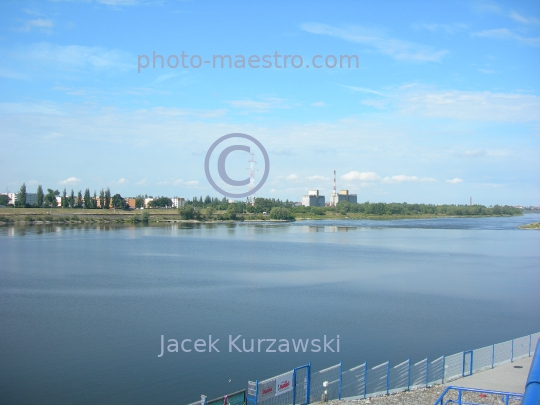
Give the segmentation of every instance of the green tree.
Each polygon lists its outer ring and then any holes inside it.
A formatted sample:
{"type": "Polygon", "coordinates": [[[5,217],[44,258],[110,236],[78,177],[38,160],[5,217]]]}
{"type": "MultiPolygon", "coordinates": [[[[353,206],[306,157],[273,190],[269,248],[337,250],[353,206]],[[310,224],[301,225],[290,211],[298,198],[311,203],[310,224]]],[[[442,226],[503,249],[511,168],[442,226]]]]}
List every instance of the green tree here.
{"type": "Polygon", "coordinates": [[[141,216],[141,220],[143,223],[147,223],[149,222],[150,214],[148,211],[143,211],[142,215],[141,216]]]}
{"type": "Polygon", "coordinates": [[[103,209],[104,208],[105,200],[105,193],[103,189],[100,190],[99,201],[99,207],[103,209]]]}
{"type": "Polygon", "coordinates": [[[138,208],[143,208],[144,206],[144,197],[140,195],[138,195],[135,199],[135,207],[138,208]]]}
{"type": "Polygon", "coordinates": [[[10,200],[9,196],[5,194],[1,194],[0,197],[0,206],[6,206],[8,205],[10,200]]]}
{"type": "Polygon", "coordinates": [[[69,206],[70,208],[74,208],[75,206],[75,199],[74,190],[72,189],[70,194],[69,201],[69,206]]]}
{"type": "Polygon", "coordinates": [[[105,192],[105,199],[103,207],[104,209],[108,209],[110,208],[111,200],[111,193],[109,188],[107,188],[105,192]]]}
{"type": "Polygon", "coordinates": [[[57,202],[56,197],[60,195],[60,192],[57,190],[47,189],[47,193],[44,198],[45,204],[47,206],[53,208],[57,206],[57,202]]]}
{"type": "Polygon", "coordinates": [[[44,198],[44,194],[43,189],[41,185],[38,185],[36,199],[36,204],[38,207],[42,207],[43,206],[44,198]]]}
{"type": "Polygon", "coordinates": [[[69,200],[67,196],[67,191],[65,187],[62,194],[61,205],[64,208],[68,208],[69,206],[69,200]]]}
{"type": "Polygon", "coordinates": [[[186,220],[192,220],[194,219],[199,220],[201,219],[201,215],[199,211],[195,210],[193,206],[189,205],[189,206],[180,207],[178,210],[181,219],[186,220]]]}
{"type": "Polygon", "coordinates": [[[91,208],[91,201],[90,192],[88,188],[87,188],[84,193],[84,199],[83,204],[84,208],[88,209],[91,208]]]}
{"type": "Polygon", "coordinates": [[[291,213],[289,209],[281,207],[273,207],[270,212],[270,218],[276,220],[294,220],[294,216],[291,213]]]}
{"type": "Polygon", "coordinates": [[[83,197],[81,192],[79,189],[77,196],[76,207],[79,208],[83,208],[83,197]]]}
{"type": "Polygon", "coordinates": [[[164,197],[159,197],[161,198],[157,198],[152,201],[148,203],[148,206],[152,208],[163,208],[172,207],[172,201],[170,198],[164,197]]]}
{"type": "Polygon", "coordinates": [[[125,201],[121,196],[121,195],[117,193],[117,194],[114,195],[111,200],[112,202],[113,208],[122,209],[124,209],[126,205],[125,201]]]}
{"type": "Polygon", "coordinates": [[[16,205],[20,207],[25,207],[26,205],[26,200],[27,196],[26,187],[25,183],[23,183],[17,196],[17,198],[16,205]]]}

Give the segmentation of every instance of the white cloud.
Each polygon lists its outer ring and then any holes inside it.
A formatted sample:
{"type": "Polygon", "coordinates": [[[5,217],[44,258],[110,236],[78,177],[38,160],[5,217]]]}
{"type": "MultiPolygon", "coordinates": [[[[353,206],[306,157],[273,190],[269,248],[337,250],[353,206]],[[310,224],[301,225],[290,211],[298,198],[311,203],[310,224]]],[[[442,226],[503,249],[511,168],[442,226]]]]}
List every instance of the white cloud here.
{"type": "Polygon", "coordinates": [[[66,185],[73,186],[78,185],[81,181],[82,180],[75,177],[70,177],[65,180],[59,182],[58,184],[61,185],[66,185]]]}
{"type": "Polygon", "coordinates": [[[505,28],[501,28],[499,29],[495,29],[485,30],[478,32],[470,34],[474,37],[492,38],[499,39],[511,40],[515,40],[526,45],[535,46],[540,46],[540,37],[532,38],[534,37],[524,37],[520,35],[515,33],[509,29],[505,28]]]}
{"type": "Polygon", "coordinates": [[[39,184],[39,182],[35,180],[31,180],[25,183],[28,186],[34,186],[39,184]]]}
{"type": "Polygon", "coordinates": [[[414,88],[396,95],[393,101],[402,113],[433,117],[480,121],[509,122],[523,122],[540,120],[540,96],[515,93],[495,93],[486,91],[433,90],[422,88],[414,88]]]}
{"type": "Polygon", "coordinates": [[[145,186],[149,184],[149,181],[146,179],[142,179],[134,184],[138,185],[142,185],[145,186]]]}
{"type": "Polygon", "coordinates": [[[114,182],[115,184],[120,185],[124,185],[128,183],[128,180],[124,178],[120,178],[118,181],[114,182]]]}
{"type": "Polygon", "coordinates": [[[289,175],[284,179],[288,181],[293,181],[298,179],[298,175],[294,174],[291,174],[289,175]]]}
{"type": "Polygon", "coordinates": [[[315,102],[311,103],[312,106],[317,107],[324,107],[326,104],[322,101],[318,101],[320,102],[315,102]]]}
{"type": "Polygon", "coordinates": [[[2,102],[0,105],[0,113],[19,114],[35,114],[56,115],[60,115],[64,114],[62,110],[59,106],[47,102],[39,103],[22,103],[2,102]]]}
{"type": "Polygon", "coordinates": [[[368,88],[358,87],[354,86],[342,85],[340,83],[340,86],[351,90],[368,93],[377,95],[381,96],[385,96],[382,93],[368,88]]]}
{"type": "Polygon", "coordinates": [[[250,99],[234,100],[226,101],[231,107],[245,110],[251,112],[267,112],[271,110],[278,109],[285,109],[290,107],[285,100],[280,98],[274,97],[266,97],[259,101],[250,99]]]}
{"type": "Polygon", "coordinates": [[[455,184],[463,182],[464,181],[460,178],[453,178],[455,179],[447,180],[445,181],[448,183],[455,184]]]}
{"type": "Polygon", "coordinates": [[[307,180],[311,181],[318,180],[327,181],[330,179],[328,178],[323,176],[317,175],[313,175],[315,176],[310,176],[306,177],[307,180]]]}
{"type": "MultiPolygon", "coordinates": [[[[200,183],[199,182],[194,180],[188,181],[184,181],[183,179],[179,179],[175,181],[174,180],[173,185],[178,186],[196,186],[200,183]]],[[[165,184],[169,184],[169,182],[162,182],[165,184]]]]}
{"type": "Polygon", "coordinates": [[[1,68],[0,69],[0,77],[2,77],[12,79],[22,79],[20,80],[28,79],[26,75],[11,69],[1,68]]]}
{"type": "Polygon", "coordinates": [[[118,49],[111,49],[95,46],[91,47],[76,45],[59,45],[48,43],[37,43],[25,48],[24,48],[15,55],[21,58],[29,60],[41,66],[49,66],[59,70],[69,70],[74,68],[100,70],[126,70],[134,67],[129,53],[118,49]]]}
{"type": "Polygon", "coordinates": [[[382,181],[384,183],[390,184],[406,182],[436,182],[437,180],[433,178],[429,178],[425,177],[424,178],[420,178],[416,176],[398,175],[394,175],[396,176],[387,177],[383,178],[382,181]]]}
{"type": "Polygon", "coordinates": [[[468,150],[457,152],[455,152],[455,155],[459,156],[475,158],[475,157],[492,156],[508,156],[511,152],[507,150],[496,150],[476,149],[471,149],[473,150],[468,150]]]}
{"type": "Polygon", "coordinates": [[[514,20],[521,23],[526,24],[533,24],[540,25],[540,19],[539,19],[535,17],[526,17],[514,11],[512,11],[509,16],[514,20]]]}
{"type": "Polygon", "coordinates": [[[191,116],[199,118],[217,118],[222,117],[226,114],[227,110],[223,109],[209,110],[197,109],[179,108],[171,107],[167,108],[163,107],[156,107],[150,110],[156,114],[170,116],[191,116]]]}
{"type": "Polygon", "coordinates": [[[446,34],[454,34],[458,32],[463,31],[468,29],[467,25],[463,23],[456,23],[452,24],[418,24],[413,26],[416,28],[426,29],[433,32],[443,32],[446,34]]]}
{"type": "Polygon", "coordinates": [[[52,33],[52,28],[54,27],[54,23],[52,20],[48,20],[39,18],[32,20],[27,20],[22,27],[18,28],[17,31],[28,32],[32,31],[33,29],[37,29],[48,34],[52,33]]]}
{"type": "Polygon", "coordinates": [[[380,180],[380,176],[373,172],[364,172],[352,171],[342,176],[341,175],[341,179],[351,181],[355,180],[362,181],[376,181],[380,180]]]}
{"type": "Polygon", "coordinates": [[[334,27],[329,25],[316,23],[305,23],[300,27],[304,30],[311,33],[325,35],[342,39],[351,42],[363,44],[370,47],[383,54],[398,60],[410,60],[424,62],[439,62],[448,52],[445,50],[436,50],[430,47],[389,37],[385,33],[372,30],[359,26],[350,26],[343,28],[334,27]]]}

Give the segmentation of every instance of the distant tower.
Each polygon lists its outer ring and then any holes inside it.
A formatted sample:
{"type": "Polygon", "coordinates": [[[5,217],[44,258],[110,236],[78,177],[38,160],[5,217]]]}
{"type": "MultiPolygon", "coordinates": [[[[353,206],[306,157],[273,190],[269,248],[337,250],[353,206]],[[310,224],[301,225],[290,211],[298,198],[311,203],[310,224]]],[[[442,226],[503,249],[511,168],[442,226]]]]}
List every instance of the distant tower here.
{"type": "Polygon", "coordinates": [[[256,163],[254,160],[254,153],[251,153],[251,159],[249,160],[250,164],[250,176],[249,191],[251,191],[254,187],[255,186],[254,182],[255,170],[254,164],[256,163]]]}
{"type": "Polygon", "coordinates": [[[330,200],[329,205],[331,206],[335,206],[337,205],[338,199],[336,188],[336,171],[334,170],[333,184],[333,188],[330,196],[330,200]]]}
{"type": "Polygon", "coordinates": [[[470,198],[470,206],[472,206],[472,195],[470,198]]]}
{"type": "MultiPolygon", "coordinates": [[[[251,158],[248,162],[250,163],[250,174],[249,191],[251,191],[255,186],[255,166],[254,153],[251,153],[251,158]]],[[[247,197],[247,203],[249,203],[254,206],[254,201],[255,197],[254,195],[247,197]]]]}

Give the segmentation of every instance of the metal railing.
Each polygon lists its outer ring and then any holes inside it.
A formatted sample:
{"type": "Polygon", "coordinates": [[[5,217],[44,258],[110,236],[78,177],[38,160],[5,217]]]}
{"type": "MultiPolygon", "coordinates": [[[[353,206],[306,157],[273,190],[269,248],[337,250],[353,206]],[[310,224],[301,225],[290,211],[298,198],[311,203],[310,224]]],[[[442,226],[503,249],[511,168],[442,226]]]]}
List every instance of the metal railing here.
{"type": "Polygon", "coordinates": [[[529,372],[525,388],[523,399],[521,405],[538,405],[540,402],[540,340],[536,346],[536,350],[534,356],[529,372]]]}
{"type": "MultiPolygon", "coordinates": [[[[516,404],[516,405],[520,404],[523,397],[522,394],[513,393],[489,390],[449,386],[441,394],[434,404],[435,405],[445,405],[449,404],[468,405],[476,405],[474,398],[482,395],[486,399],[489,397],[499,403],[506,405],[516,404]],[[451,396],[452,393],[454,398],[447,398],[447,396],[451,396]],[[467,396],[468,393],[476,395],[471,395],[467,396]]],[[[482,402],[486,403],[485,400],[482,402]]]]}
{"type": "MultiPolygon", "coordinates": [[[[344,371],[341,363],[317,372],[311,372],[311,363],[288,372],[262,381],[249,381],[246,400],[249,405],[303,405],[313,402],[346,398],[355,399],[372,397],[441,384],[532,355],[540,339],[540,332],[477,349],[461,352],[448,356],[442,356],[434,360],[424,359],[412,364],[410,359],[396,365],[387,362],[371,367],[365,363],[344,371]],[[292,379],[292,388],[280,394],[276,384],[287,377],[292,379]]],[[[536,378],[539,382],[532,384],[531,390],[537,389],[540,393],[540,369],[536,378]]],[[[202,400],[189,405],[208,405],[202,400]]]]}

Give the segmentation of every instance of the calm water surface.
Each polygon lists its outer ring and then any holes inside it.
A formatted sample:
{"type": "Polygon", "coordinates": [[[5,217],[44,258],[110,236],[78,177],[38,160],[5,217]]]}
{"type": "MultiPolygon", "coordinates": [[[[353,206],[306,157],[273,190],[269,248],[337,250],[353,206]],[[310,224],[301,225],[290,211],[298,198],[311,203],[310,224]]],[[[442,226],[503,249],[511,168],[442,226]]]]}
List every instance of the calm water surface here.
{"type": "Polygon", "coordinates": [[[538,214],[509,218],[450,219],[375,221],[305,221],[292,224],[228,224],[126,228],[36,226],[23,228],[0,226],[0,402],[8,404],[113,404],[181,404],[197,400],[202,393],[212,398],[247,387],[247,380],[265,379],[311,361],[314,372],[343,360],[344,370],[367,361],[372,367],[389,359],[395,364],[409,358],[413,361],[475,348],[540,331],[540,231],[517,230],[518,225],[540,220],[538,214]],[[340,353],[228,353],[228,336],[240,334],[247,339],[313,339],[340,336],[340,353]],[[167,353],[159,359],[161,334],[170,340],[219,338],[220,353],[167,353]]]}

